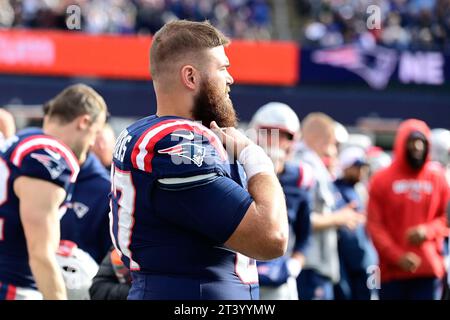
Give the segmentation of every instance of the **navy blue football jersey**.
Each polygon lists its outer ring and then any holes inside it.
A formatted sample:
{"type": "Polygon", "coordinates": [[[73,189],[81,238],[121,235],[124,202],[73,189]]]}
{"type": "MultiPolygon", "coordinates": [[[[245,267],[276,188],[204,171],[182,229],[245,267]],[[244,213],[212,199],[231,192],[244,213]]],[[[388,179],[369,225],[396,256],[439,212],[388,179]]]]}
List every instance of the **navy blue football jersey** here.
{"type": "MultiPolygon", "coordinates": [[[[78,247],[87,252],[99,265],[111,247],[112,243],[109,231],[109,219],[108,215],[110,210],[108,197],[111,187],[109,173],[103,166],[100,161],[93,153],[89,153],[84,163],[80,166],[80,170],[76,181],[70,201],[66,201],[64,205],[61,209],[65,212],[61,219],[61,231],[60,235],[62,240],[70,240],[76,243],[78,247]]],[[[30,127],[20,131],[20,134],[43,134],[43,130],[38,127],[30,127]]]]}
{"type": "MultiPolygon", "coordinates": [[[[160,299],[258,299],[258,278],[255,261],[224,247],[225,243],[238,226],[253,200],[247,191],[245,173],[240,165],[230,163],[228,156],[219,139],[211,130],[196,122],[175,116],[158,117],[154,115],[140,120],[123,131],[117,139],[112,169],[111,217],[111,230],[114,245],[121,253],[122,260],[134,274],[151,276],[151,294],[139,297],[160,299]]],[[[138,286],[140,281],[134,281],[132,286],[138,286]]]]}
{"type": "Polygon", "coordinates": [[[76,243],[79,248],[85,251],[99,264],[107,254],[112,244],[109,229],[109,202],[108,195],[111,189],[109,173],[103,166],[99,160],[93,153],[89,153],[85,162],[81,165],[79,174],[73,190],[73,194],[70,201],[65,204],[67,210],[61,220],[61,239],[70,240],[76,243]]]}
{"type": "Polygon", "coordinates": [[[25,235],[20,219],[19,200],[15,194],[13,188],[15,180],[21,176],[26,176],[51,182],[65,189],[67,193],[67,199],[70,199],[71,191],[73,184],[76,180],[79,170],[78,161],[70,149],[55,138],[44,134],[37,134],[32,130],[12,137],[4,142],[0,152],[0,282],[12,286],[35,289],[36,287],[28,262],[28,256],[25,235]]]}
{"type": "Polygon", "coordinates": [[[312,201],[311,193],[315,183],[312,168],[304,163],[296,164],[290,163],[286,163],[284,170],[278,177],[286,198],[286,202],[290,227],[292,236],[290,238],[291,242],[289,251],[299,252],[303,253],[306,249],[311,232],[310,213],[311,213],[312,201]]]}
{"type": "Polygon", "coordinates": [[[311,210],[311,191],[315,183],[313,175],[312,168],[303,163],[300,164],[286,163],[283,171],[278,177],[285,196],[290,230],[289,243],[288,249],[285,256],[266,262],[258,262],[258,269],[260,284],[262,286],[278,286],[285,283],[289,276],[286,264],[293,252],[303,253],[307,247],[311,232],[310,214],[311,210]]]}

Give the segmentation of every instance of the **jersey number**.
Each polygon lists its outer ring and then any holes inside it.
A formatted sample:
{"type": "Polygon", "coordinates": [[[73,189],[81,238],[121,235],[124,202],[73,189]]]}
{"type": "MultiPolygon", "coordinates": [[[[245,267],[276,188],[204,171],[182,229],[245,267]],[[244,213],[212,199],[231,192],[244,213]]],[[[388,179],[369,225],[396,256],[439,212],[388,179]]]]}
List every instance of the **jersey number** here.
{"type": "Polygon", "coordinates": [[[132,254],[129,248],[131,240],[133,225],[134,227],[134,220],[135,202],[136,192],[130,171],[123,171],[113,166],[112,188],[112,192],[115,198],[117,198],[117,192],[121,193],[118,202],[117,222],[118,224],[117,241],[118,248],[122,254],[130,259],[130,270],[138,270],[139,266],[136,262],[132,260],[132,254]]]}

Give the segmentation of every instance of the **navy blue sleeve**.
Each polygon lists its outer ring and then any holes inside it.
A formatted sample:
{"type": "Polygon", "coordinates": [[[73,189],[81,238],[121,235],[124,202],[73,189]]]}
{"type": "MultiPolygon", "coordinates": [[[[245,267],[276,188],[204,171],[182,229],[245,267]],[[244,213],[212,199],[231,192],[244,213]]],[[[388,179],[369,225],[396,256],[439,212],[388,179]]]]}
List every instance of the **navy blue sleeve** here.
{"type": "Polygon", "coordinates": [[[102,256],[103,257],[108,253],[109,249],[112,245],[111,234],[110,236],[109,227],[109,215],[108,215],[110,210],[109,205],[109,201],[105,197],[104,208],[105,209],[98,211],[103,213],[103,221],[101,225],[101,230],[99,230],[100,241],[99,242],[99,251],[97,260],[99,264],[102,256]]]}
{"type": "Polygon", "coordinates": [[[217,244],[222,244],[226,242],[238,226],[247,211],[253,200],[248,192],[231,179],[223,176],[216,176],[215,178],[191,187],[186,187],[179,189],[168,189],[161,185],[156,187],[152,197],[156,212],[164,219],[182,227],[193,231],[205,236],[217,244]]]}
{"type": "Polygon", "coordinates": [[[302,198],[299,205],[294,225],[295,240],[294,247],[294,251],[303,253],[307,247],[310,238],[311,230],[311,224],[310,220],[311,206],[312,199],[311,198],[311,193],[306,190],[302,190],[302,198]]]}
{"type": "Polygon", "coordinates": [[[261,286],[277,287],[286,283],[289,277],[289,272],[287,268],[287,261],[286,257],[282,256],[282,257],[267,261],[257,261],[257,267],[260,287],[261,286]]]}
{"type": "Polygon", "coordinates": [[[55,152],[50,153],[43,149],[38,149],[26,155],[22,160],[19,167],[20,175],[45,180],[53,183],[67,190],[70,186],[72,177],[74,173],[70,166],[60,154],[55,152]]]}

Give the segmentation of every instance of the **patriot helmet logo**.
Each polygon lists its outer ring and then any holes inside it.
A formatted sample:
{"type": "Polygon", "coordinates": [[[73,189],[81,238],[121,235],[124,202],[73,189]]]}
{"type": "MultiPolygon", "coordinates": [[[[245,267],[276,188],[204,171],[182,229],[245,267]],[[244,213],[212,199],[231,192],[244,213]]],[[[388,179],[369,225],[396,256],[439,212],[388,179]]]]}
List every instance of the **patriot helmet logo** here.
{"type": "Polygon", "coordinates": [[[395,70],[398,59],[397,54],[395,50],[386,48],[379,46],[366,47],[355,45],[346,45],[341,47],[317,50],[312,53],[311,60],[317,64],[325,64],[335,67],[344,68],[354,73],[366,81],[368,85],[375,89],[383,89],[388,85],[390,78],[395,70]]]}
{"type": "Polygon", "coordinates": [[[67,208],[73,210],[78,218],[80,219],[84,217],[89,210],[89,207],[84,204],[80,202],[74,202],[72,203],[67,203],[67,208]]]}
{"type": "Polygon", "coordinates": [[[172,156],[176,156],[188,159],[201,168],[205,155],[205,149],[203,146],[193,143],[189,142],[187,143],[183,143],[167,148],[159,150],[158,153],[163,154],[168,154],[172,156]]]}
{"type": "Polygon", "coordinates": [[[44,154],[36,153],[32,153],[30,156],[38,161],[46,168],[50,175],[52,179],[55,179],[59,177],[67,167],[64,164],[59,161],[55,160],[52,156],[44,154]]]}

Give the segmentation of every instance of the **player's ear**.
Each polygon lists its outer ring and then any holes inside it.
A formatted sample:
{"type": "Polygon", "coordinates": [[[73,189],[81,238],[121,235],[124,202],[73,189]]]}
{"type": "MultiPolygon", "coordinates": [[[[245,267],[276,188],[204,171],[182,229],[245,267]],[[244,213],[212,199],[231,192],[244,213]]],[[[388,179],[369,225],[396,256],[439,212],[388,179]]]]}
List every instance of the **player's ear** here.
{"type": "Polygon", "coordinates": [[[181,68],[181,80],[183,85],[187,88],[191,90],[196,90],[197,87],[199,82],[199,73],[197,69],[194,66],[190,65],[186,65],[181,68]]]}
{"type": "Polygon", "coordinates": [[[43,118],[43,127],[46,126],[46,122],[47,124],[50,120],[49,121],[49,116],[48,115],[44,115],[43,118]]]}
{"type": "Polygon", "coordinates": [[[77,121],[77,128],[81,130],[85,130],[90,127],[91,123],[92,123],[91,118],[91,116],[87,114],[85,114],[80,116],[79,116],[76,121],[77,121]]]}

